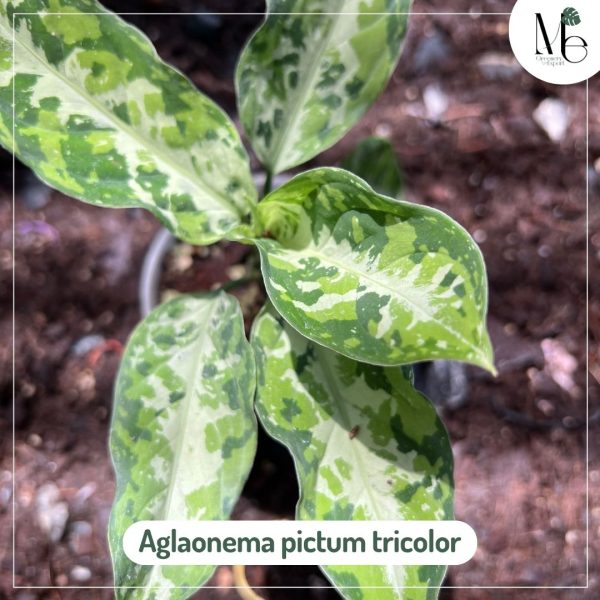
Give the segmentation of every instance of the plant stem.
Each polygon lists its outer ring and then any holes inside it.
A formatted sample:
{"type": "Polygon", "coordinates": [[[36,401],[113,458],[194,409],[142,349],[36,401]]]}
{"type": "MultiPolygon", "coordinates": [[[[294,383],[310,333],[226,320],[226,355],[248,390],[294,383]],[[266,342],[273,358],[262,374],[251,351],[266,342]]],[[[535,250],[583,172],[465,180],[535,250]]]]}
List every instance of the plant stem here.
{"type": "Polygon", "coordinates": [[[263,600],[263,598],[254,592],[248,582],[245,573],[245,566],[241,565],[233,565],[233,576],[237,591],[241,598],[245,600],[263,600]]]}
{"type": "Polygon", "coordinates": [[[236,288],[246,284],[254,282],[259,281],[259,276],[248,276],[243,278],[228,281],[219,287],[220,290],[225,291],[229,291],[236,288]]]}
{"type": "Polygon", "coordinates": [[[272,182],[272,172],[269,170],[267,170],[266,173],[265,181],[263,191],[263,197],[267,195],[271,190],[272,182]]]}

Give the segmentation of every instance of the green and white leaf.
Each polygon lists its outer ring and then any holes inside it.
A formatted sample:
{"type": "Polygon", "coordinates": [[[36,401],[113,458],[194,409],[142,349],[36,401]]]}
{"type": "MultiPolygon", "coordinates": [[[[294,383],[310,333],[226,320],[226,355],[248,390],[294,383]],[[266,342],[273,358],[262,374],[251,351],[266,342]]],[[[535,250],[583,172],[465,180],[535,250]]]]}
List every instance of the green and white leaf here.
{"type": "Polygon", "coordinates": [[[117,489],[109,526],[109,536],[115,580],[118,598],[142,600],[182,600],[188,597],[211,576],[214,566],[141,566],[133,563],[125,556],[122,546],[123,534],[132,523],[142,520],[210,520],[227,519],[240,494],[254,459],[257,434],[253,403],[256,382],[254,356],[245,337],[241,310],[235,298],[221,292],[204,295],[183,295],[155,309],[135,330],[128,344],[117,380],[110,443],[117,479],[117,489]],[[148,586],[144,589],[125,589],[137,586],[148,586]],[[176,589],[180,585],[193,589],[176,589]]]}
{"type": "Polygon", "coordinates": [[[259,205],[259,217],[270,237],[257,240],[267,292],[275,307],[295,328],[310,339],[357,360],[379,365],[396,365],[441,358],[470,362],[493,371],[493,356],[486,328],[487,282],[484,263],[480,251],[468,233],[449,217],[432,208],[391,199],[376,193],[361,179],[341,169],[321,168],[300,174],[267,196],[259,205]]]}
{"type": "Polygon", "coordinates": [[[379,194],[396,198],[400,197],[403,187],[403,175],[394,149],[389,140],[376,137],[369,137],[360,141],[354,149],[343,161],[341,166],[364,180],[379,194]]]}
{"type": "Polygon", "coordinates": [[[191,243],[208,243],[220,239],[239,224],[244,216],[252,211],[257,198],[249,169],[248,159],[235,128],[227,116],[180,73],[161,61],[147,37],[93,0],[1,0],[0,11],[0,143],[11,150],[45,182],[67,194],[93,204],[112,207],[142,207],[151,211],[177,236],[191,243]],[[15,117],[13,146],[13,93],[15,117]]]}
{"type": "Polygon", "coordinates": [[[276,173],[305,162],[336,142],[356,123],[384,88],[398,60],[407,28],[408,14],[412,0],[267,0],[268,14],[265,22],[252,38],[241,55],[236,74],[236,83],[240,118],[258,156],[271,172],[276,173]]]}
{"type": "MultiPolygon", "coordinates": [[[[436,520],[453,518],[452,454],[447,434],[431,403],[413,388],[409,367],[385,368],[356,362],[309,341],[286,323],[272,308],[268,306],[255,321],[251,342],[256,355],[258,378],[256,410],[267,432],[286,446],[293,455],[300,486],[297,518],[309,520],[436,520]]],[[[436,597],[445,572],[444,566],[324,566],[323,570],[345,598],[367,600],[428,600],[436,597]]]]}
{"type": "Polygon", "coordinates": [[[562,11],[561,19],[562,23],[568,26],[573,26],[577,25],[581,23],[581,18],[578,11],[572,7],[567,7],[562,11]]]}

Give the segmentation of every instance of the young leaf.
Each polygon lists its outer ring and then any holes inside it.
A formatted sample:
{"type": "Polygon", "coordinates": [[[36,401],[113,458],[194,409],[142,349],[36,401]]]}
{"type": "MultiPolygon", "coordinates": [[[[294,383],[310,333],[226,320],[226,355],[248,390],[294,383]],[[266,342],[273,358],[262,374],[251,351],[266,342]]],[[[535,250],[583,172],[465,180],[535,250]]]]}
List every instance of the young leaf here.
{"type": "Polygon", "coordinates": [[[351,153],[342,161],[342,167],[363,179],[378,193],[399,199],[403,186],[403,177],[393,145],[386,139],[374,137],[369,137],[360,141],[351,153]]]}
{"type": "Polygon", "coordinates": [[[122,548],[123,534],[133,522],[143,520],[211,520],[228,518],[251,468],[256,448],[256,420],[252,409],[256,379],[253,353],[245,337],[240,306],[233,297],[222,293],[181,296],[155,309],[137,328],[129,341],[117,380],[110,443],[117,479],[117,489],[109,526],[109,535],[116,586],[147,586],[146,590],[118,589],[118,598],[147,599],[157,597],[181,600],[193,594],[193,589],[174,589],[178,586],[199,587],[209,578],[214,568],[206,566],[178,567],[140,566],[129,561],[122,548]],[[170,588],[161,593],[154,588],[170,588]]]}
{"type": "Polygon", "coordinates": [[[257,155],[273,174],[308,160],[340,139],[360,118],[386,85],[400,54],[406,30],[411,0],[267,0],[268,16],[242,53],[236,73],[236,84],[241,121],[257,155]]]}
{"type": "Polygon", "coordinates": [[[493,371],[491,344],[486,331],[487,285],[485,269],[481,253],[467,232],[443,213],[428,207],[397,201],[375,193],[365,182],[348,172],[338,169],[322,168],[303,173],[271,193],[259,206],[259,217],[270,236],[257,240],[266,289],[275,307],[293,326],[310,339],[357,360],[380,365],[404,364],[439,358],[467,361],[493,371]]]}
{"type": "Polygon", "coordinates": [[[113,207],[142,207],[151,211],[180,238],[193,243],[207,243],[218,240],[239,224],[242,216],[251,212],[256,196],[245,152],[231,120],[211,101],[200,93],[186,78],[160,60],[147,37],[93,0],[23,0],[3,2],[0,6],[0,142],[14,153],[47,183],[69,195],[94,204],[113,207]],[[13,93],[15,105],[14,148],[12,141],[13,118],[13,93]],[[12,47],[14,18],[14,57],[12,47]]]}
{"type": "MultiPolygon", "coordinates": [[[[306,339],[289,326],[271,307],[263,311],[255,323],[251,341],[257,360],[258,381],[256,406],[259,417],[267,432],[286,446],[293,455],[301,490],[296,518],[311,520],[433,520],[453,518],[452,456],[447,434],[431,403],[413,388],[408,367],[386,368],[363,364],[344,357],[306,339]]],[[[446,571],[443,566],[388,566],[326,566],[322,569],[346,598],[367,600],[398,599],[433,599],[446,571]],[[407,587],[422,588],[402,591],[407,587]]]]}

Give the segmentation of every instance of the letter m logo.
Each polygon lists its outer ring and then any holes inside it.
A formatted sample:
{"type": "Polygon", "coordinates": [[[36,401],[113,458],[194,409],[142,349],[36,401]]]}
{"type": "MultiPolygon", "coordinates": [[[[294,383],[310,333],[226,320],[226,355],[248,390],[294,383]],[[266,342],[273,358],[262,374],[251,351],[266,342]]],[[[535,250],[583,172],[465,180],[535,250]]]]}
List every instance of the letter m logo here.
{"type": "Polygon", "coordinates": [[[544,53],[539,49],[540,45],[540,33],[541,35],[543,44],[544,44],[546,49],[546,53],[552,55],[553,53],[551,43],[549,39],[547,31],[542,17],[540,13],[536,13],[536,54],[540,55],[544,53]]]}

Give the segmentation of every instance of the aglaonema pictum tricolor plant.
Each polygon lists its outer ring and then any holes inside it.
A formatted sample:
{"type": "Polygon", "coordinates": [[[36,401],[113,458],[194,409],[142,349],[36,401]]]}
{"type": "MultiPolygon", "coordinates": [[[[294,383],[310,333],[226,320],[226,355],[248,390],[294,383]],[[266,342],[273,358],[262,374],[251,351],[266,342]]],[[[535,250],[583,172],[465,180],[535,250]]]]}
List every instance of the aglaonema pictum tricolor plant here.
{"type": "MultiPolygon", "coordinates": [[[[177,71],[163,62],[144,35],[93,0],[0,0],[0,142],[49,185],[70,196],[102,207],[145,207],[185,243],[206,245],[227,239],[256,246],[269,301],[254,322],[249,342],[245,336],[238,300],[223,291],[182,295],[156,308],[135,330],[127,345],[116,385],[110,443],[118,485],[108,530],[118,598],[185,598],[207,581],[214,569],[206,566],[180,567],[140,566],[129,561],[122,550],[122,534],[134,521],[228,519],[256,455],[257,421],[292,453],[301,490],[297,519],[451,519],[453,515],[452,456],[447,434],[431,403],[413,387],[410,364],[439,358],[465,361],[493,371],[492,351],[486,330],[487,284],[482,255],[468,233],[442,212],[401,200],[401,178],[389,142],[367,139],[340,168],[319,168],[302,172],[275,190],[269,189],[272,176],[302,164],[342,138],[383,90],[398,60],[407,27],[410,0],[269,0],[266,18],[241,55],[235,76],[239,113],[246,134],[268,177],[264,196],[259,203],[246,151],[230,118],[177,71]]],[[[446,567],[321,567],[345,598],[435,598],[446,567]]]]}

